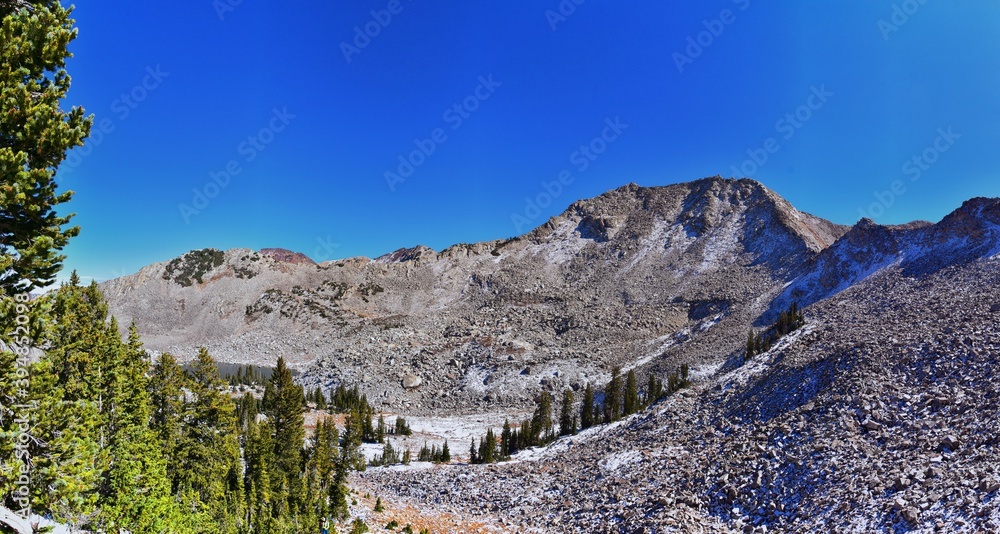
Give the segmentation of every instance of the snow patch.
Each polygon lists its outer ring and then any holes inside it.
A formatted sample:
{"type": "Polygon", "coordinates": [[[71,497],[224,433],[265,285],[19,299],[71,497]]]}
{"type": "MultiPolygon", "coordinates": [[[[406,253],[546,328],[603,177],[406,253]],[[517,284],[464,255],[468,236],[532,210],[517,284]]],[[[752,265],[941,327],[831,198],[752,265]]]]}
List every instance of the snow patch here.
{"type": "Polygon", "coordinates": [[[643,457],[642,452],[631,450],[610,454],[599,462],[600,467],[607,471],[615,472],[624,466],[631,464],[642,462],[643,457]]]}

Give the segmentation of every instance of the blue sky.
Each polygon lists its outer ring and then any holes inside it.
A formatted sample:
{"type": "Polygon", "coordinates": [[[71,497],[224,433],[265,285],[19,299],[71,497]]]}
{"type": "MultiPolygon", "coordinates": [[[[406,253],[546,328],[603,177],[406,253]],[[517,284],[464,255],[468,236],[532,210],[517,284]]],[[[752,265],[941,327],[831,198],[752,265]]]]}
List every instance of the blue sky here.
{"type": "Polygon", "coordinates": [[[866,214],[883,223],[939,219],[972,196],[1000,196],[1000,36],[1000,4],[981,2],[716,0],[696,2],[574,0],[439,2],[423,0],[279,3],[256,0],[182,0],[147,6],[97,0],[81,3],[75,12],[80,32],[69,67],[74,83],[66,104],[80,104],[95,115],[95,134],[60,170],[60,184],[77,192],[70,206],[83,230],[67,249],[66,267],[105,280],[197,248],[284,247],[321,259],[380,254],[421,243],[435,248],[520,234],[562,211],[572,202],[625,184],[664,185],[718,174],[755,177],[803,210],[850,225],[866,214]]]}

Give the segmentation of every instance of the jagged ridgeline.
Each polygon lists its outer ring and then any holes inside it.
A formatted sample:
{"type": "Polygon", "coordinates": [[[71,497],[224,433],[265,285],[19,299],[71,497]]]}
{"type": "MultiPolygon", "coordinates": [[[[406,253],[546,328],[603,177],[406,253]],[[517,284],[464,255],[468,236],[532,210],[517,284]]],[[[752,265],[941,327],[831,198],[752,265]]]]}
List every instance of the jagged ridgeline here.
{"type": "Polygon", "coordinates": [[[375,403],[395,410],[470,410],[479,407],[530,407],[543,390],[558,398],[567,387],[579,394],[587,383],[607,383],[612,368],[642,362],[641,373],[656,372],[664,379],[684,363],[692,367],[708,363],[709,355],[741,351],[746,329],[764,310],[758,297],[777,288],[848,229],[799,211],[756,181],[712,178],[668,187],[625,186],[595,198],[574,202],[566,211],[524,236],[488,242],[456,245],[440,252],[419,246],[390,253],[376,259],[356,258],[315,263],[300,254],[278,249],[193,252],[104,284],[114,312],[148,325],[146,342],[151,349],[192,356],[200,344],[209,344],[220,361],[269,365],[270,354],[283,353],[308,387],[340,383],[358,383],[375,403]]]}

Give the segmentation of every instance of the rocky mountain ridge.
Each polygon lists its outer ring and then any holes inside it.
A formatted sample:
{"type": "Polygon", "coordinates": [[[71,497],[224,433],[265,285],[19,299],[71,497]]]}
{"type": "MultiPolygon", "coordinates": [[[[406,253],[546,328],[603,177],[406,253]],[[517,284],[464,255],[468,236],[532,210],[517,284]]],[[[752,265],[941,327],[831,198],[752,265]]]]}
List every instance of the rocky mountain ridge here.
{"type": "Polygon", "coordinates": [[[355,383],[386,406],[426,412],[483,407],[524,407],[537,392],[604,382],[612,366],[668,372],[685,362],[704,374],[740,357],[748,325],[769,322],[788,301],[815,302],[848,288],[893,262],[905,266],[985,256],[996,243],[996,200],[976,199],[935,225],[883,227],[865,220],[850,229],[799,211],[775,193],[751,179],[729,180],[716,177],[671,186],[647,188],[630,184],[591,199],[581,200],[528,234],[507,240],[455,245],[439,253],[425,247],[404,248],[373,260],[357,258],[312,264],[287,253],[258,253],[243,249],[207,254],[193,253],[102,285],[122,325],[134,318],[143,328],[147,347],[187,357],[203,344],[225,362],[268,364],[281,355],[302,371],[305,384],[330,388],[340,382],[355,383]],[[203,280],[185,286],[178,274],[203,280]]]}

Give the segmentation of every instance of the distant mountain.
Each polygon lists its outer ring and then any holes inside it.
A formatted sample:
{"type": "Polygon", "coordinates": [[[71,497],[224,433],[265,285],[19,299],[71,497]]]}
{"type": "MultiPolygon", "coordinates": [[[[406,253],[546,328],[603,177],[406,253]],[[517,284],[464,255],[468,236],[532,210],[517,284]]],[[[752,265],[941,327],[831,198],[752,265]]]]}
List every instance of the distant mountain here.
{"type": "Polygon", "coordinates": [[[852,230],[800,211],[756,181],[713,178],[664,187],[642,187],[630,184],[591,199],[574,202],[566,211],[525,235],[508,240],[456,245],[438,253],[426,247],[405,248],[373,260],[358,258],[316,264],[289,251],[196,251],[101,285],[122,325],[137,320],[148,348],[189,358],[203,344],[223,362],[267,364],[282,355],[301,371],[304,383],[328,387],[341,382],[360,383],[369,396],[391,406],[408,406],[410,410],[473,409],[477,406],[524,406],[535,392],[604,381],[613,365],[668,370],[686,362],[705,373],[739,357],[749,324],[766,322],[790,299],[809,304],[841,291],[902,257],[922,270],[987,254],[996,246],[996,201],[974,200],[935,226],[881,227],[865,220],[852,230]],[[422,379],[419,389],[403,389],[402,379],[412,374],[422,379]]]}

